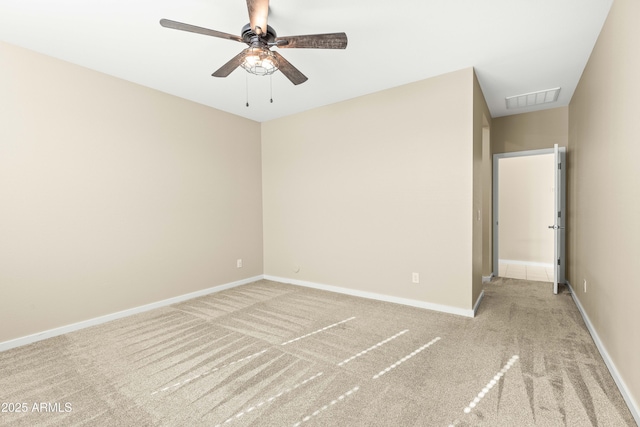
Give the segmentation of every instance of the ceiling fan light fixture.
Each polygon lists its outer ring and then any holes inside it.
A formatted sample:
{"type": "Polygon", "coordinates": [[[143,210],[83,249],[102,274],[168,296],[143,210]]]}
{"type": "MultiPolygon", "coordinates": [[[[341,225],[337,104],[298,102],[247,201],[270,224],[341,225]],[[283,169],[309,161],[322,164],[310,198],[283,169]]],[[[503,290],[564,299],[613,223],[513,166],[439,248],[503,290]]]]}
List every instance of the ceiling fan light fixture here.
{"type": "Polygon", "coordinates": [[[245,50],[245,54],[241,66],[248,72],[252,74],[261,76],[270,75],[277,71],[279,66],[278,61],[274,54],[268,48],[258,47],[253,47],[245,50]]]}
{"type": "Polygon", "coordinates": [[[268,25],[269,0],[246,0],[250,22],[243,27],[240,36],[167,19],[161,19],[159,24],[163,27],[225,39],[243,43],[250,47],[241,51],[211,74],[214,77],[223,78],[229,76],[235,69],[242,67],[249,73],[262,76],[272,74],[279,70],[294,86],[303,83],[309,79],[276,51],[271,51],[269,47],[275,47],[289,49],[303,48],[320,49],[346,49],[348,41],[345,33],[334,33],[302,35],[283,37],[278,37],[274,29],[268,25]]]}

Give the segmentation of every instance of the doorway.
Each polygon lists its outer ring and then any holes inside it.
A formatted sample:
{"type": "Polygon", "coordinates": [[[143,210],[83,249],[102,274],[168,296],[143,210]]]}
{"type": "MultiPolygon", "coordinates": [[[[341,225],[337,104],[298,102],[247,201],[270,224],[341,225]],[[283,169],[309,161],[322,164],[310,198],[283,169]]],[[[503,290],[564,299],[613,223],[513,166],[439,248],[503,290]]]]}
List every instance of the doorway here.
{"type": "Polygon", "coordinates": [[[499,154],[493,155],[493,271],[497,276],[545,282],[554,282],[554,293],[557,293],[558,283],[564,283],[564,170],[562,166],[565,153],[564,147],[548,149],[499,154]]]}

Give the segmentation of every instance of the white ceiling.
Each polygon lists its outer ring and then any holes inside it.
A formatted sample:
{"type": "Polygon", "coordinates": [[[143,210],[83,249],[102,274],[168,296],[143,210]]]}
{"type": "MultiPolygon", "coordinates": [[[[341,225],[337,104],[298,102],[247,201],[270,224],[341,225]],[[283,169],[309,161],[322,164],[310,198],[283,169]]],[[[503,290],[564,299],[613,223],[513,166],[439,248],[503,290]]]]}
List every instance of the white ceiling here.
{"type": "Polygon", "coordinates": [[[472,66],[476,71],[493,117],[568,105],[609,10],[613,0],[317,0],[271,0],[269,24],[282,36],[346,31],[349,42],[347,50],[280,49],[280,53],[310,79],[295,87],[279,72],[272,77],[274,103],[269,102],[270,78],[250,75],[240,68],[224,79],[211,77],[212,73],[247,46],[242,43],[160,27],[159,20],[165,18],[238,35],[249,19],[245,0],[0,0],[0,40],[257,121],[265,121],[472,66]],[[540,107],[506,110],[505,97],[559,86],[562,88],[558,102],[540,107]],[[247,84],[250,106],[246,108],[247,84]]]}

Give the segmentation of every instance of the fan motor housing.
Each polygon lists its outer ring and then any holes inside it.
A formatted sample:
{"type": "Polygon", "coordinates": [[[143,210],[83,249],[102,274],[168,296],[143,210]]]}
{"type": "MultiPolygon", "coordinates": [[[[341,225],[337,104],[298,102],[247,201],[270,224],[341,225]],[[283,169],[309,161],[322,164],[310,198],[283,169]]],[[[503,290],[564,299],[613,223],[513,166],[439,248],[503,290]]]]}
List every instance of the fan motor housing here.
{"type": "Polygon", "coordinates": [[[277,36],[276,32],[271,26],[267,25],[267,30],[260,35],[257,35],[252,29],[250,24],[246,24],[242,29],[242,38],[245,43],[251,46],[255,42],[259,41],[263,43],[274,43],[277,36]]]}

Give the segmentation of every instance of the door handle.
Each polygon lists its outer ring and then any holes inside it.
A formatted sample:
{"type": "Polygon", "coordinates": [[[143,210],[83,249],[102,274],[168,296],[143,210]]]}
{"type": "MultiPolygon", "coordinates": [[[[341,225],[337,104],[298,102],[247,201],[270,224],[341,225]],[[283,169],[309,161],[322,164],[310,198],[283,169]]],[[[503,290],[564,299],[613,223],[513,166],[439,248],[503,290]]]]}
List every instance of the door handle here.
{"type": "Polygon", "coordinates": [[[565,227],[563,226],[559,226],[551,225],[547,227],[550,229],[565,229],[565,227]]]}

